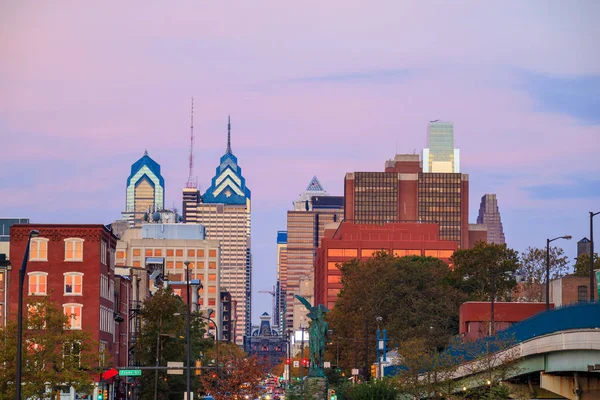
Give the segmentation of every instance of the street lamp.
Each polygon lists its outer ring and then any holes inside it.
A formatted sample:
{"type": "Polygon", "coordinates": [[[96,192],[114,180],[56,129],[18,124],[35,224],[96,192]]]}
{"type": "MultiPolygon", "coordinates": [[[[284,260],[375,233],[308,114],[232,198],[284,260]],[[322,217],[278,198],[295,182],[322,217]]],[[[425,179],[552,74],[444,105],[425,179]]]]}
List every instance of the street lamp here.
{"type": "Polygon", "coordinates": [[[546,258],[546,310],[549,310],[550,276],[550,243],[554,241],[560,239],[564,239],[569,240],[573,237],[569,235],[564,235],[566,236],[562,236],[551,239],[547,239],[546,258]]]}
{"type": "Polygon", "coordinates": [[[589,212],[590,216],[590,271],[589,275],[590,279],[590,302],[594,302],[594,251],[593,230],[593,216],[600,214],[600,212],[592,213],[594,212],[589,212]]]}
{"type": "Polygon", "coordinates": [[[218,325],[209,317],[214,313],[214,309],[208,309],[208,316],[204,316],[200,314],[195,314],[196,317],[208,320],[208,321],[212,322],[215,327],[216,333],[215,337],[216,347],[216,356],[215,360],[216,364],[216,368],[215,368],[217,376],[218,376],[219,361],[219,334],[218,325]]]}
{"type": "Polygon", "coordinates": [[[186,396],[187,400],[191,400],[191,333],[191,301],[190,284],[189,269],[190,261],[185,261],[184,264],[186,267],[186,287],[187,305],[186,309],[187,313],[187,328],[186,337],[186,363],[187,367],[186,384],[186,396]]]}
{"type": "Polygon", "coordinates": [[[22,363],[22,354],[23,340],[22,336],[23,326],[23,290],[25,274],[30,251],[30,247],[31,239],[39,236],[39,230],[31,230],[28,239],[21,267],[19,271],[19,282],[18,305],[18,313],[17,317],[18,323],[17,344],[16,375],[15,381],[16,385],[16,399],[21,400],[22,363]]]}

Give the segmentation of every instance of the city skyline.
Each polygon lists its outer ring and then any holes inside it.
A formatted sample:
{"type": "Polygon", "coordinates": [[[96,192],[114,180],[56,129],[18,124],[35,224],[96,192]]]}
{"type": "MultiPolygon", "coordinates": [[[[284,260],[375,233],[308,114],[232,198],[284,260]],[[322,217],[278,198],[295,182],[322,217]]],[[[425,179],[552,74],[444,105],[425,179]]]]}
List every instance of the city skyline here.
{"type": "Polygon", "coordinates": [[[529,246],[543,247],[548,236],[573,235],[574,241],[560,243],[573,263],[579,238],[589,237],[588,211],[599,211],[600,187],[598,157],[600,130],[600,54],[594,51],[600,28],[595,21],[600,5],[594,2],[562,3],[543,2],[436,5],[387,2],[381,7],[364,8],[357,2],[310,3],[303,7],[270,2],[270,13],[250,5],[206,5],[184,2],[175,7],[121,5],[119,14],[109,5],[57,7],[53,5],[22,2],[1,6],[0,48],[6,59],[0,66],[0,141],[5,150],[0,161],[0,217],[27,217],[34,223],[109,223],[120,218],[124,203],[125,181],[132,163],[147,149],[165,177],[165,206],[181,209],[181,190],[188,176],[189,98],[195,96],[195,171],[203,194],[214,175],[214,163],[223,154],[228,114],[235,123],[235,151],[252,190],[253,322],[271,308],[271,297],[256,291],[273,288],[276,278],[277,252],[275,239],[278,230],[285,230],[287,212],[312,176],[317,175],[331,195],[342,195],[346,171],[382,171],[384,162],[398,154],[420,154],[426,143],[428,121],[437,119],[453,122],[455,147],[461,149],[460,170],[470,176],[469,214],[473,223],[483,194],[498,194],[507,244],[520,252],[529,246]]]}

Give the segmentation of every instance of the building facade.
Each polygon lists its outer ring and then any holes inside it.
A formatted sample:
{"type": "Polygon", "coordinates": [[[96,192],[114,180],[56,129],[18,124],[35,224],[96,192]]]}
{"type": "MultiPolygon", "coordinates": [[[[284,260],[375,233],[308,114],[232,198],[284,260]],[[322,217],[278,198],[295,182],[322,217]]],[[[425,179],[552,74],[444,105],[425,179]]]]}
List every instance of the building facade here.
{"type": "Polygon", "coordinates": [[[428,173],[460,173],[460,164],[459,149],[454,149],[454,140],[453,123],[449,122],[442,122],[438,120],[429,122],[428,129],[428,148],[423,148],[423,172],[428,173]]]}
{"type": "Polygon", "coordinates": [[[221,158],[210,186],[202,196],[194,188],[184,188],[183,193],[183,206],[184,224],[203,224],[206,228],[206,237],[210,240],[219,240],[221,247],[221,273],[220,284],[222,289],[229,292],[236,307],[234,326],[233,339],[237,344],[242,344],[244,336],[250,335],[251,323],[251,282],[252,270],[251,247],[251,191],[246,185],[246,181],[238,164],[238,159],[233,153],[231,147],[231,124],[228,128],[227,146],[225,153],[221,158]]]}
{"type": "Polygon", "coordinates": [[[285,326],[281,326],[283,331],[288,328],[296,329],[300,327],[294,324],[299,320],[295,315],[295,295],[300,294],[301,282],[307,280],[312,282],[314,278],[314,263],[316,251],[324,234],[326,224],[339,221],[343,218],[343,198],[339,196],[329,196],[315,176],[311,180],[306,189],[294,203],[294,210],[287,212],[287,269],[280,284],[285,287],[286,295],[285,305],[286,311],[285,326]]]}
{"type": "Polygon", "coordinates": [[[287,342],[286,338],[278,334],[276,330],[271,327],[270,322],[271,317],[266,312],[261,315],[260,325],[253,330],[251,336],[244,337],[244,349],[249,356],[256,355],[260,363],[268,370],[283,362],[286,357],[287,351],[287,342]]]}
{"type": "MultiPolygon", "coordinates": [[[[34,229],[39,231],[39,236],[31,239],[31,244],[25,280],[24,294],[26,303],[48,296],[52,302],[60,306],[69,317],[69,327],[73,330],[83,330],[90,333],[92,339],[99,342],[99,352],[104,352],[105,358],[101,362],[101,366],[127,367],[127,353],[129,304],[131,296],[131,282],[129,278],[119,277],[115,274],[115,254],[117,238],[104,225],[75,225],[29,224],[27,225],[15,225],[11,228],[10,241],[11,253],[14,258],[22,260],[25,253],[30,231],[34,229]]],[[[18,307],[18,269],[14,269],[16,277],[10,283],[8,312],[9,318],[16,318],[18,307]]]]}
{"type": "Polygon", "coordinates": [[[454,240],[460,248],[469,248],[469,233],[468,212],[469,186],[468,175],[457,173],[422,173],[418,155],[396,155],[394,159],[386,162],[385,172],[359,172],[347,173],[345,179],[344,220],[358,224],[383,224],[399,222],[416,222],[437,223],[440,229],[439,236],[440,240],[454,240]]]}
{"type": "MultiPolygon", "coordinates": [[[[6,308],[8,299],[9,271],[11,267],[10,254],[10,229],[12,225],[19,224],[29,224],[29,218],[0,218],[0,326],[6,326],[6,308]]],[[[20,266],[20,264],[17,265],[15,260],[15,265],[20,266]]],[[[20,263],[22,259],[17,262],[20,263]]]]}
{"type": "Polygon", "coordinates": [[[478,218],[477,219],[477,224],[484,224],[487,228],[487,243],[505,244],[505,237],[497,200],[496,194],[485,194],[481,199],[478,218]]]}
{"type": "Polygon", "coordinates": [[[125,210],[122,214],[122,219],[127,220],[131,226],[140,226],[145,215],[160,210],[164,209],[164,205],[165,183],[160,171],[160,165],[150,158],[146,150],[143,156],[132,165],[130,174],[127,180],[126,193],[126,206],[125,210]]]}
{"type": "Polygon", "coordinates": [[[277,231],[277,272],[276,295],[276,314],[274,318],[278,325],[280,333],[285,332],[287,323],[286,320],[287,309],[285,299],[286,299],[287,285],[287,231],[277,231]]]}
{"type": "Polygon", "coordinates": [[[325,232],[325,237],[317,251],[315,263],[314,294],[314,304],[323,304],[330,309],[334,308],[338,293],[342,289],[340,265],[344,262],[353,259],[369,259],[375,252],[383,250],[398,257],[414,255],[436,257],[449,264],[450,258],[458,246],[456,241],[440,239],[438,224],[412,222],[381,224],[358,224],[345,221],[340,224],[333,224],[325,232]]]}
{"type": "MultiPolygon", "coordinates": [[[[590,281],[588,277],[568,275],[557,279],[552,280],[550,283],[550,302],[559,307],[584,302],[589,302],[590,298],[590,294],[589,287],[590,281]]],[[[543,301],[545,299],[545,292],[542,292],[543,301]]],[[[594,288],[598,287],[595,283],[594,288]]]]}

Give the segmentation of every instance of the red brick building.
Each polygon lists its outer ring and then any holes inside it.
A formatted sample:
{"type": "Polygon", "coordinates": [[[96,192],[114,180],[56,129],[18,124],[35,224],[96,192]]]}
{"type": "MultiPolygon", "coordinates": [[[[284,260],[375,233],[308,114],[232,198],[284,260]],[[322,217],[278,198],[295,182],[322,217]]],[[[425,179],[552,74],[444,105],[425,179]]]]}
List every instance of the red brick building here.
{"type": "MultiPolygon", "coordinates": [[[[126,366],[128,357],[129,309],[132,293],[131,277],[116,276],[114,272],[115,251],[117,239],[104,225],[81,225],[30,224],[26,225],[12,225],[10,233],[10,253],[15,263],[19,265],[24,255],[30,231],[34,229],[39,231],[39,237],[32,238],[24,285],[25,302],[36,297],[49,295],[51,300],[63,308],[64,312],[71,316],[70,322],[71,328],[88,331],[106,353],[105,366],[126,366]]],[[[8,301],[8,319],[16,319],[18,307],[18,268],[12,268],[8,301]]]]}
{"type": "Polygon", "coordinates": [[[438,224],[409,222],[403,223],[391,223],[382,225],[372,224],[356,224],[352,222],[342,222],[336,230],[327,230],[318,250],[315,262],[315,275],[314,282],[315,304],[325,304],[329,309],[333,308],[339,292],[342,287],[341,280],[341,273],[337,265],[354,258],[367,259],[376,251],[385,250],[396,256],[416,255],[437,257],[447,263],[457,247],[457,241],[439,240],[438,224]]]}
{"type": "MultiPolygon", "coordinates": [[[[568,275],[551,281],[550,284],[550,301],[558,307],[582,302],[586,302],[590,300],[590,294],[589,287],[590,281],[588,276],[583,276],[568,275]]],[[[545,290],[542,294],[545,302],[545,290]]],[[[597,287],[595,283],[594,288],[597,287]]]]}
{"type": "MultiPolygon", "coordinates": [[[[488,335],[491,318],[491,302],[466,302],[461,305],[459,311],[460,335],[465,339],[474,340],[488,335]]],[[[540,312],[545,311],[545,303],[539,302],[494,302],[494,332],[506,329],[515,323],[531,317],[540,312]]],[[[554,308],[554,304],[550,304],[550,308],[554,308]]]]}

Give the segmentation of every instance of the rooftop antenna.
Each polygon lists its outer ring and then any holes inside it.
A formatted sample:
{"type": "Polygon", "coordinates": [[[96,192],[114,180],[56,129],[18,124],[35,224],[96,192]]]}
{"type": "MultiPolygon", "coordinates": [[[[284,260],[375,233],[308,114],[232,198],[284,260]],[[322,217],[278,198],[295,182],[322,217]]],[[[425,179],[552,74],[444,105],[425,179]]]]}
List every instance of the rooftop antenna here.
{"type": "Polygon", "coordinates": [[[232,153],[231,148],[231,127],[230,116],[228,116],[228,128],[227,145],[226,152],[227,154],[231,154],[232,153]]]}
{"type": "Polygon", "coordinates": [[[186,188],[192,188],[197,189],[197,180],[193,177],[194,157],[193,152],[194,134],[193,121],[194,103],[194,99],[192,96],[191,101],[191,113],[190,136],[189,159],[189,172],[188,179],[186,184],[186,188]]]}

